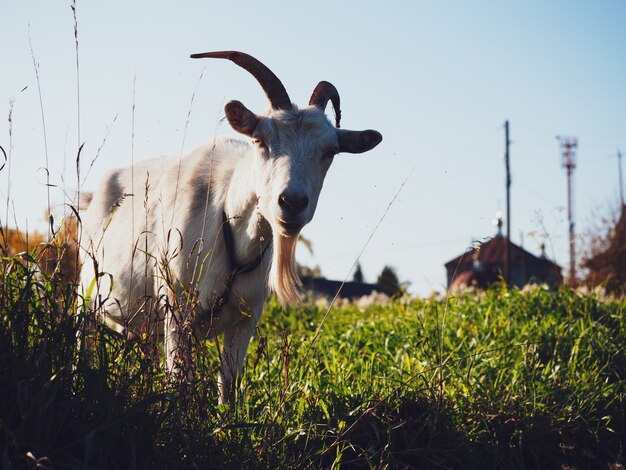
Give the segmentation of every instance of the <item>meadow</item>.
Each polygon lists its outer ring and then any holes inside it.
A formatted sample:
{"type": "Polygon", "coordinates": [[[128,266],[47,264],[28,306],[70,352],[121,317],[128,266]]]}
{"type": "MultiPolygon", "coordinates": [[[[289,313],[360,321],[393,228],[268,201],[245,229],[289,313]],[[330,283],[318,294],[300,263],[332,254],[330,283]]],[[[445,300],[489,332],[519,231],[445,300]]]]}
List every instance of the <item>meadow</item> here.
{"type": "Polygon", "coordinates": [[[362,308],[347,304],[330,308],[310,303],[284,308],[271,299],[252,343],[234,407],[217,404],[218,346],[215,341],[195,341],[193,379],[190,383],[175,382],[165,373],[161,348],[146,338],[127,339],[101,325],[97,332],[96,366],[89,368],[75,338],[84,318],[72,314],[75,298],[71,290],[37,273],[29,255],[19,258],[3,257],[0,269],[0,462],[2,469],[23,468],[64,469],[83,468],[623,468],[625,436],[626,318],[624,300],[566,290],[550,291],[537,286],[526,290],[501,288],[428,299],[400,298],[390,303],[362,308]]]}

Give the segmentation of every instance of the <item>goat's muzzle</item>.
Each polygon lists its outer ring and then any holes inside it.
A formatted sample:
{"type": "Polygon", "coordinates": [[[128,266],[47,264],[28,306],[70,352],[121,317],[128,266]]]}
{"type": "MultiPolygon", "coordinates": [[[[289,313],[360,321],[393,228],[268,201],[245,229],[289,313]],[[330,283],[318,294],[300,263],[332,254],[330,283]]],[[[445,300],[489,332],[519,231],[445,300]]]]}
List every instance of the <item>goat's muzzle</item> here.
{"type": "Polygon", "coordinates": [[[305,210],[309,203],[309,198],[306,194],[291,193],[283,192],[279,197],[279,205],[284,214],[290,217],[298,216],[305,210]]]}
{"type": "Polygon", "coordinates": [[[309,198],[306,194],[285,192],[278,197],[278,204],[280,208],[280,213],[278,220],[285,236],[293,236],[300,232],[305,222],[305,212],[309,204],[309,198]]]}

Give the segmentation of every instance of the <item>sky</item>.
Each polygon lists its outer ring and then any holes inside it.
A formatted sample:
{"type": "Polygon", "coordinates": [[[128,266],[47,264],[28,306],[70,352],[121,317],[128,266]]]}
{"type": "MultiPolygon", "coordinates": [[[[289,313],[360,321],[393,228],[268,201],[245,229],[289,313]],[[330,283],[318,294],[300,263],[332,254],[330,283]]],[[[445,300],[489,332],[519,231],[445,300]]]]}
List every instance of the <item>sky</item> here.
{"type": "Polygon", "coordinates": [[[409,292],[421,296],[446,289],[445,263],[465,251],[474,242],[496,234],[492,221],[497,210],[505,211],[504,121],[511,122],[511,240],[537,255],[543,242],[548,256],[566,269],[569,263],[566,178],[557,136],[578,138],[574,184],[577,249],[584,250],[584,234],[619,206],[617,151],[626,151],[626,1],[439,1],[342,1],[290,2],[138,1],[76,2],[78,61],[71,2],[22,0],[0,5],[0,144],[10,159],[0,172],[0,219],[2,225],[46,232],[45,208],[59,215],[77,191],[94,191],[106,171],[161,154],[181,155],[219,135],[236,135],[222,119],[224,103],[235,98],[259,114],[265,111],[268,101],[252,76],[228,61],[189,59],[191,53],[228,49],[246,51],[267,64],[280,78],[294,101],[304,107],[319,80],[331,81],[342,95],[342,128],[380,130],[385,140],[365,155],[337,155],[326,179],[313,221],[302,230],[313,245],[313,255],[301,247],[297,257],[302,264],[317,265],[328,279],[350,279],[353,265],[359,258],[366,281],[375,282],[384,265],[394,266],[401,281],[410,282],[409,292]],[[78,147],[84,143],[78,177],[76,166],[78,147]]]}

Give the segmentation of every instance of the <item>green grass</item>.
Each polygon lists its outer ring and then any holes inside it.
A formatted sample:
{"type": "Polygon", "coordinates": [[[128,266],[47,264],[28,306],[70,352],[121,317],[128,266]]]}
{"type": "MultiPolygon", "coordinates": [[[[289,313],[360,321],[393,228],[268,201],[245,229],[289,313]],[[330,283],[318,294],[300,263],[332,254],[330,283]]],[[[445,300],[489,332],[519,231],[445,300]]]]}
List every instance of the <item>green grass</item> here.
{"type": "Polygon", "coordinates": [[[323,322],[327,310],[309,304],[285,309],[270,300],[250,349],[234,409],[217,405],[217,348],[214,342],[195,342],[194,380],[189,385],[172,382],[163,370],[161,351],[144,341],[128,341],[102,326],[97,333],[97,368],[88,368],[75,340],[82,318],[71,315],[73,295],[36,275],[31,266],[4,258],[0,266],[0,468],[164,468],[406,468],[606,468],[610,464],[623,464],[622,449],[625,443],[626,302],[562,291],[502,289],[435,300],[399,300],[385,306],[333,308],[323,322]]]}

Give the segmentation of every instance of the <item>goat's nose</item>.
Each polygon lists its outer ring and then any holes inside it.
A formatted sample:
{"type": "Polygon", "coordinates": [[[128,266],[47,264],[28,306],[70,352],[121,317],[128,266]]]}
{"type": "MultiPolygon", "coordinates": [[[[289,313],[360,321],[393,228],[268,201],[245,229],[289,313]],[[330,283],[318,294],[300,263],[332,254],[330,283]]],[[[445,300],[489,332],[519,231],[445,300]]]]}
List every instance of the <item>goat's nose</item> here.
{"type": "Polygon", "coordinates": [[[296,215],[303,211],[307,206],[309,202],[309,198],[307,195],[295,193],[290,193],[284,192],[279,197],[279,205],[286,214],[291,215],[296,215]]]}

